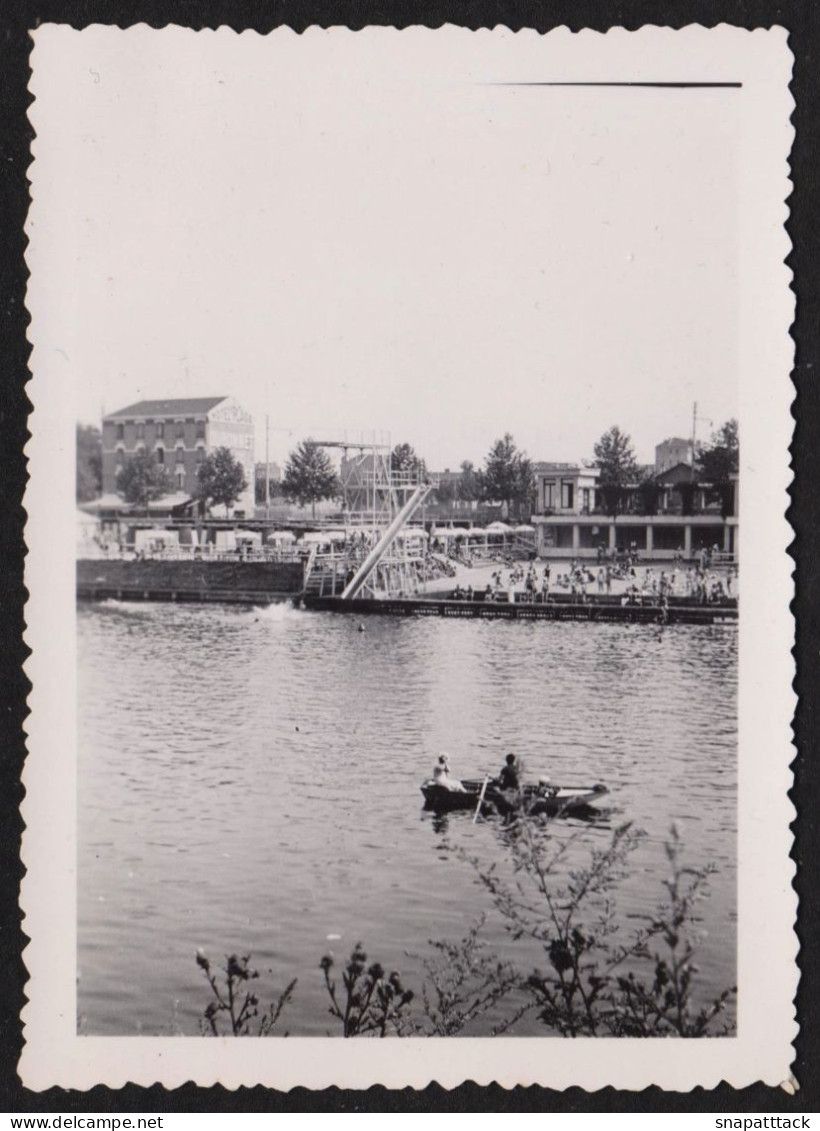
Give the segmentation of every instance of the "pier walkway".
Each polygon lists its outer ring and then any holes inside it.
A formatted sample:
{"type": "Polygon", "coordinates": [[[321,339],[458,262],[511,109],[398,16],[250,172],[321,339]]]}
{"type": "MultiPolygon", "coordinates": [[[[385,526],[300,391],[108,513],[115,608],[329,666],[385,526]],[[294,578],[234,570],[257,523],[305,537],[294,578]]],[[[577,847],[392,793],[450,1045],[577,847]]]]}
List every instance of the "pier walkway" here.
{"type": "Polygon", "coordinates": [[[427,616],[524,620],[639,623],[648,624],[708,624],[737,622],[738,612],[736,600],[702,605],[684,598],[672,599],[665,609],[656,604],[621,604],[620,600],[591,598],[584,602],[561,599],[546,603],[418,598],[357,599],[353,601],[343,601],[337,597],[305,597],[304,604],[307,609],[366,615],[408,616],[427,616]]]}

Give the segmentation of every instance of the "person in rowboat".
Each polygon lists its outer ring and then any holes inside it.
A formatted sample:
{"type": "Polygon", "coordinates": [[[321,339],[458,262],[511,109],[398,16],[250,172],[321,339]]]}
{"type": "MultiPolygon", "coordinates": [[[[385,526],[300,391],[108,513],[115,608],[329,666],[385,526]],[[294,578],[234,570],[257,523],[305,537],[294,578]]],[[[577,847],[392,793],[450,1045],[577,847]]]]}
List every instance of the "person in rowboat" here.
{"type": "Polygon", "coordinates": [[[467,792],[461,782],[450,775],[449,760],[447,753],[442,753],[438,758],[433,771],[433,780],[435,784],[451,792],[467,792]]]}
{"type": "Polygon", "coordinates": [[[544,797],[555,797],[558,793],[560,787],[553,783],[548,776],[543,775],[539,777],[537,788],[538,795],[544,797]]]}
{"type": "Polygon", "coordinates": [[[500,790],[518,790],[519,786],[519,768],[516,762],[516,756],[511,753],[506,756],[505,763],[494,783],[500,790]]]}

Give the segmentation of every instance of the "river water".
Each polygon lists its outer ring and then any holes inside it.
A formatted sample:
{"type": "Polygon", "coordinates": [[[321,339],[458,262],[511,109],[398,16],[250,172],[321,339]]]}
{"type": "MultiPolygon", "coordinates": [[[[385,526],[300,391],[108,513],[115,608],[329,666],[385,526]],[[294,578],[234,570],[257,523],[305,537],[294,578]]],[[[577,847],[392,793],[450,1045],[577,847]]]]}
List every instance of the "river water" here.
{"type": "MultiPolygon", "coordinates": [[[[539,962],[534,945],[512,940],[466,857],[504,864],[507,848],[497,823],[457,814],[442,821],[423,811],[419,789],[440,750],[449,751],[453,773],[470,778],[498,768],[509,749],[524,758],[528,777],[546,773],[557,782],[607,782],[611,809],[600,822],[556,821],[554,836],[569,839],[568,867],[607,844],[613,826],[629,820],[646,832],[616,893],[618,922],[625,936],[663,899],[662,879],[670,872],[663,845],[675,823],[691,865],[716,864],[709,899],[701,905],[700,992],[709,996],[735,981],[736,731],[737,632],[734,626],[656,628],[630,625],[339,616],[276,605],[263,609],[110,602],[79,607],[79,1028],[87,1034],[195,1034],[210,993],[193,955],[200,946],[215,960],[230,952],[251,953],[264,1002],[298,976],[297,992],[282,1022],[293,1036],[332,1032],[318,964],[329,949],[341,960],[360,938],[370,955],[418,989],[428,939],[460,939],[483,912],[488,916],[482,932],[491,948],[528,970],[539,962]]],[[[512,1031],[527,1036],[541,1031],[531,1016],[512,1031]]]]}

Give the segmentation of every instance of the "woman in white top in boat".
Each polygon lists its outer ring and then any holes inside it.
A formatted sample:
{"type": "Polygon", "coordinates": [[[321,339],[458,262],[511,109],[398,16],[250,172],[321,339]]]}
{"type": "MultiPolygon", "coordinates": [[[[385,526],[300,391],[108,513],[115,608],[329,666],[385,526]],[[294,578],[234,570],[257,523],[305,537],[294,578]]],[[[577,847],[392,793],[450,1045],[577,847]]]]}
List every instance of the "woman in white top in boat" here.
{"type": "Polygon", "coordinates": [[[433,779],[435,784],[449,791],[458,792],[466,792],[465,788],[459,780],[454,778],[450,775],[449,762],[449,758],[446,753],[442,753],[438,758],[433,771],[433,779]]]}

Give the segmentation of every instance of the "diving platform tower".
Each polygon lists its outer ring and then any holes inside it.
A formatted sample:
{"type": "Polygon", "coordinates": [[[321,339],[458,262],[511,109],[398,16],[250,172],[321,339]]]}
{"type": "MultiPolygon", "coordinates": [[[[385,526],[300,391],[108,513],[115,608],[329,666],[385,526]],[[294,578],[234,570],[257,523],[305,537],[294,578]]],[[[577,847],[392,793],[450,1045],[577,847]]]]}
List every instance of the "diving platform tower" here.
{"type": "Polygon", "coordinates": [[[427,577],[427,537],[422,525],[410,525],[432,489],[419,471],[396,471],[392,469],[389,438],[316,440],[323,447],[341,450],[340,478],[342,501],[342,524],[335,522],[327,544],[316,548],[306,566],[304,593],[317,596],[332,596],[352,600],[358,597],[382,598],[415,595],[420,592],[427,577]]]}

